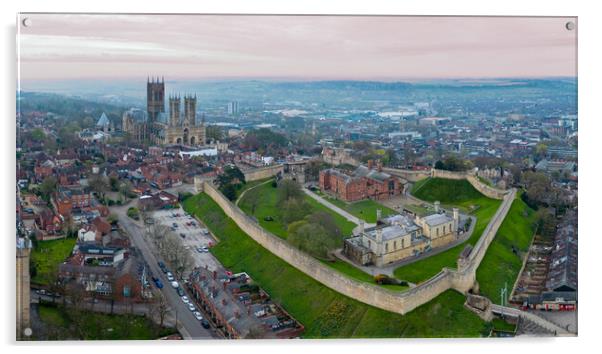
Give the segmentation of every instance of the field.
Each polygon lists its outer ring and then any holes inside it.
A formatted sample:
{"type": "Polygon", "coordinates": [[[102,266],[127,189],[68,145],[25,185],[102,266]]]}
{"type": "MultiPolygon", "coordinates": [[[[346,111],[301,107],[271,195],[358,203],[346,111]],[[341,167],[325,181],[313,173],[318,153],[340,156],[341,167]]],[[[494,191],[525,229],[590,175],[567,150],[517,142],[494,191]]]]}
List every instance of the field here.
{"type": "Polygon", "coordinates": [[[376,214],[378,209],[381,209],[383,217],[398,214],[395,210],[391,209],[372,200],[365,200],[349,203],[329,196],[322,193],[316,193],[331,203],[348,212],[358,218],[362,219],[368,223],[376,223],[376,214]]]}
{"type": "Polygon", "coordinates": [[[73,320],[74,315],[58,306],[50,304],[39,304],[38,309],[40,318],[45,325],[49,330],[49,339],[115,340],[147,340],[154,339],[175,333],[175,329],[164,328],[160,328],[148,319],[142,316],[126,315],[113,315],[89,312],[84,312],[76,315],[82,320],[80,324],[76,325],[73,320]]]}
{"type": "Polygon", "coordinates": [[[32,278],[30,282],[43,285],[47,284],[49,279],[52,279],[53,273],[58,270],[58,265],[64,261],[71,253],[76,242],[76,238],[67,238],[65,239],[47,241],[38,241],[36,246],[31,253],[31,261],[34,265],[36,269],[36,274],[32,278]]]}
{"type": "Polygon", "coordinates": [[[522,261],[521,257],[525,255],[528,249],[534,234],[535,212],[526,205],[519,196],[514,201],[506,218],[501,225],[494,239],[488,249],[476,273],[481,294],[490,298],[494,303],[500,303],[500,290],[507,284],[509,296],[522,265],[522,261]],[[519,251],[516,253],[513,252],[513,248],[519,251]]]}
{"type": "Polygon", "coordinates": [[[419,283],[428,279],[440,272],[443,267],[455,268],[457,258],[467,243],[473,245],[477,242],[488,223],[501,203],[501,201],[488,198],[481,194],[465,180],[455,180],[436,178],[429,178],[420,181],[414,185],[412,192],[416,197],[429,202],[439,201],[444,205],[451,205],[460,207],[465,211],[472,210],[471,214],[477,218],[474,231],[467,241],[444,252],[398,268],[393,272],[397,278],[415,283],[419,283]]]}
{"type": "MultiPolygon", "coordinates": [[[[246,213],[255,217],[262,227],[280,237],[286,239],[287,237],[287,231],[280,217],[280,211],[277,205],[277,188],[272,187],[271,183],[267,183],[251,190],[239,201],[239,207],[246,213]],[[259,195],[259,200],[254,213],[252,213],[252,207],[249,205],[247,197],[252,194],[259,195]],[[273,221],[266,221],[265,217],[272,217],[273,221]]],[[[329,209],[308,196],[305,196],[305,199],[312,209],[312,211],[321,211],[329,213],[333,218],[337,226],[341,230],[342,236],[347,237],[351,234],[353,229],[356,225],[348,221],[345,218],[329,209]]]]}
{"type": "Polygon", "coordinates": [[[206,195],[202,193],[188,199],[184,203],[185,210],[203,220],[210,230],[221,240],[211,251],[224,266],[235,272],[245,271],[263,288],[270,294],[274,301],[283,305],[286,310],[306,327],[305,338],[389,337],[478,337],[486,332],[486,324],[474,314],[463,308],[464,296],[454,291],[447,291],[432,301],[404,316],[381,310],[364,304],[331,290],[306,275],[263,248],[241,230],[231,219],[227,218],[219,206],[206,195]]]}

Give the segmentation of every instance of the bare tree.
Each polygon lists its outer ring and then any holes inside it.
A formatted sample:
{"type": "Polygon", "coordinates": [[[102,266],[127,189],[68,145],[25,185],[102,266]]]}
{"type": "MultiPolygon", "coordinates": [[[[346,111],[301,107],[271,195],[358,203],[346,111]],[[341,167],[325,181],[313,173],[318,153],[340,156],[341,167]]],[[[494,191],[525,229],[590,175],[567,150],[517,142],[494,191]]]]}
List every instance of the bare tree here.
{"type": "Polygon", "coordinates": [[[163,327],[165,319],[170,310],[169,305],[166,298],[160,291],[155,294],[155,300],[149,303],[149,316],[152,318],[157,318],[159,322],[159,327],[163,327]]]}

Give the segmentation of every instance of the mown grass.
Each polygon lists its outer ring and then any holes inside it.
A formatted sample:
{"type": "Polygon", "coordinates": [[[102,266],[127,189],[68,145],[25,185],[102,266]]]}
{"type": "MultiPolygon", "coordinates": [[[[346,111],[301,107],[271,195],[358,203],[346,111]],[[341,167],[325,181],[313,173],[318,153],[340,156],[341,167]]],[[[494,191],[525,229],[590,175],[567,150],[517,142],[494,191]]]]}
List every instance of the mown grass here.
{"type": "Polygon", "coordinates": [[[36,270],[36,274],[31,279],[32,283],[43,285],[48,284],[49,280],[53,278],[55,274],[52,274],[58,270],[58,265],[64,262],[66,258],[70,255],[76,242],[76,238],[67,238],[63,239],[46,241],[38,241],[36,246],[31,253],[31,260],[36,270]]]}
{"type": "Polygon", "coordinates": [[[477,218],[473,232],[467,241],[441,253],[395,269],[394,274],[398,279],[406,280],[411,282],[418,283],[425,281],[440,272],[443,267],[455,268],[458,256],[467,244],[474,245],[479,239],[490,220],[497,210],[502,201],[488,198],[479,193],[467,180],[453,180],[437,178],[429,178],[416,183],[412,190],[417,198],[430,202],[439,201],[444,204],[461,207],[465,210],[474,210],[470,213],[477,218]]]}
{"type": "Polygon", "coordinates": [[[339,338],[362,337],[370,338],[391,337],[476,337],[484,335],[486,324],[477,316],[463,308],[464,296],[451,290],[445,292],[435,299],[404,316],[375,308],[352,299],[330,289],[304,274],[265,249],[247,235],[205,194],[201,193],[184,201],[185,210],[201,219],[213,233],[217,235],[221,240],[211,251],[225,267],[235,272],[245,271],[263,288],[269,293],[274,301],[283,305],[286,310],[307,328],[303,336],[307,338],[339,338]]]}
{"type": "MultiPolygon", "coordinates": [[[[277,192],[277,188],[273,187],[269,182],[265,184],[248,191],[239,202],[239,207],[246,213],[255,217],[262,227],[280,237],[286,239],[288,235],[286,226],[282,219],[279,206],[277,204],[278,197],[277,192]],[[259,199],[254,212],[248,201],[252,194],[259,199]],[[273,221],[266,221],[266,217],[272,217],[273,221]]],[[[342,237],[347,237],[352,234],[352,230],[356,225],[346,219],[308,196],[304,196],[306,201],[311,208],[312,213],[320,211],[325,212],[331,215],[335,223],[340,230],[342,237]]]]}
{"type": "Polygon", "coordinates": [[[364,200],[350,203],[321,194],[321,196],[331,203],[346,211],[354,216],[363,220],[369,223],[376,223],[377,219],[377,210],[380,209],[382,213],[382,217],[398,214],[395,210],[391,209],[372,200],[364,200]]]}
{"type": "Polygon", "coordinates": [[[522,266],[522,261],[527,252],[532,239],[534,235],[535,212],[524,203],[518,195],[512,205],[505,219],[502,223],[494,239],[490,245],[476,273],[481,294],[486,296],[496,303],[500,303],[500,289],[507,285],[509,295],[522,266]]]}
{"type": "Polygon", "coordinates": [[[109,340],[150,340],[176,333],[175,329],[167,328],[161,328],[149,319],[143,316],[127,315],[114,315],[84,311],[73,313],[57,305],[43,303],[38,305],[39,316],[42,321],[58,337],[53,339],[109,340]],[[74,320],[74,316],[77,316],[79,325],[74,320]]]}

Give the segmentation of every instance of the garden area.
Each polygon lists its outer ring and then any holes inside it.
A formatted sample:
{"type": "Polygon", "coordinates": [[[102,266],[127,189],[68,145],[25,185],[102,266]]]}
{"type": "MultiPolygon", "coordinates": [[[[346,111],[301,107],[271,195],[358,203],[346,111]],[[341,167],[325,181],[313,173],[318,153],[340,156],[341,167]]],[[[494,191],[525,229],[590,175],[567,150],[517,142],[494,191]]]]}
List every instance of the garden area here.
{"type": "Polygon", "coordinates": [[[76,238],[65,238],[63,239],[44,241],[37,241],[34,246],[31,253],[31,263],[30,267],[31,271],[31,283],[42,285],[47,285],[51,279],[54,279],[58,270],[58,265],[64,262],[67,257],[70,256],[76,242],[76,238]]]}
{"type": "Polygon", "coordinates": [[[437,178],[429,178],[417,182],[412,189],[412,195],[428,202],[440,201],[442,205],[457,206],[465,211],[472,210],[471,214],[477,218],[473,232],[467,241],[441,253],[398,268],[393,272],[397,278],[416,283],[425,281],[440,272],[443,267],[455,268],[457,259],[467,243],[473,245],[477,242],[490,220],[497,210],[502,201],[485,197],[479,192],[466,180],[456,180],[437,178]]]}
{"type": "Polygon", "coordinates": [[[369,199],[349,203],[320,192],[319,190],[314,192],[331,203],[344,210],[356,217],[361,219],[369,223],[376,223],[376,218],[377,210],[380,209],[383,217],[384,217],[400,213],[396,211],[369,199]]]}
{"type": "Polygon", "coordinates": [[[288,312],[305,326],[306,330],[303,336],[307,338],[334,338],[425,337],[476,337],[488,335],[487,323],[463,307],[464,296],[452,290],[447,291],[432,301],[403,316],[366,305],[330,289],[309,277],[268,251],[243,232],[206,194],[201,193],[184,201],[184,210],[200,218],[221,241],[210,250],[225,267],[235,272],[246,272],[264,289],[268,292],[274,301],[283,305],[288,312]]]}
{"type": "Polygon", "coordinates": [[[160,327],[149,319],[143,316],[127,315],[115,315],[91,312],[87,311],[74,311],[64,308],[59,305],[48,303],[42,303],[38,305],[38,313],[41,320],[44,323],[47,334],[49,340],[66,340],[70,339],[87,340],[150,340],[159,338],[176,333],[176,330],[172,328],[164,328],[160,327]]]}

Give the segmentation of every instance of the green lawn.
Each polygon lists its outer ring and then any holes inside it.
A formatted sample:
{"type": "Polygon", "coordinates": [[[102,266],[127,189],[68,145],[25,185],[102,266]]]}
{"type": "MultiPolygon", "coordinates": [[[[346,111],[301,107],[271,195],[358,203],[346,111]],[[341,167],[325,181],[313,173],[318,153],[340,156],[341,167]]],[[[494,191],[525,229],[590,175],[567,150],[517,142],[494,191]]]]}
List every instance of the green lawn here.
{"type": "Polygon", "coordinates": [[[38,307],[40,318],[49,329],[59,337],[55,339],[107,340],[149,340],[158,338],[175,333],[175,329],[165,328],[160,328],[150,320],[142,316],[126,315],[112,315],[85,311],[77,314],[73,314],[59,306],[51,304],[40,304],[38,307]],[[73,315],[82,321],[79,325],[75,324],[73,315]]]}
{"type": "Polygon", "coordinates": [[[427,178],[416,183],[412,190],[416,197],[429,202],[439,201],[443,204],[457,206],[474,211],[471,214],[477,218],[474,231],[467,241],[444,252],[398,268],[394,272],[395,276],[400,279],[416,283],[422,282],[437,274],[444,267],[456,268],[457,258],[467,243],[473,245],[477,242],[488,223],[499,207],[501,201],[488,198],[480,194],[467,180],[453,180],[437,178],[427,178]]]}
{"type": "Polygon", "coordinates": [[[516,325],[514,324],[509,323],[499,318],[495,318],[492,320],[492,324],[494,329],[499,331],[503,331],[514,332],[516,329],[516,325]]]}
{"type": "Polygon", "coordinates": [[[450,289],[432,301],[404,316],[378,309],[359,302],[329,289],[269,252],[244,233],[207,195],[201,193],[184,201],[184,209],[200,218],[221,241],[210,250],[224,266],[235,272],[245,271],[263,288],[270,294],[274,301],[283,305],[286,310],[306,327],[304,338],[387,337],[477,337],[483,335],[486,330],[486,323],[469,311],[463,308],[464,296],[450,289]]]}
{"type": "MultiPolygon", "coordinates": [[[[277,188],[272,187],[271,183],[267,183],[247,192],[240,201],[239,206],[244,212],[255,217],[262,227],[280,237],[285,239],[288,237],[286,227],[280,218],[280,211],[277,205],[277,188]],[[252,194],[259,195],[259,201],[254,213],[252,213],[251,207],[247,201],[247,197],[252,194]],[[264,219],[269,216],[275,220],[269,221],[264,219]]],[[[345,218],[319,203],[309,196],[305,196],[306,201],[311,207],[313,212],[321,211],[329,213],[333,218],[336,224],[341,231],[343,237],[347,237],[352,234],[353,229],[356,225],[348,221],[345,218]]]]}
{"type": "Polygon", "coordinates": [[[382,216],[385,217],[391,215],[399,214],[395,210],[391,209],[372,200],[364,200],[351,203],[346,202],[329,196],[322,195],[323,198],[342,209],[359,218],[362,219],[368,223],[376,223],[376,213],[379,208],[382,212],[382,216]]]}
{"type": "Polygon", "coordinates": [[[240,198],[241,194],[245,191],[258,185],[266,182],[269,181],[273,180],[273,177],[269,177],[267,178],[253,181],[247,182],[240,187],[241,188],[237,190],[237,198],[240,198]]]}
{"type": "Polygon", "coordinates": [[[494,239],[488,249],[476,273],[481,294],[488,297],[495,303],[500,303],[500,290],[506,283],[508,288],[508,294],[509,296],[522,265],[522,257],[524,257],[528,249],[534,234],[535,212],[524,203],[518,195],[510,209],[507,216],[501,225],[494,239]],[[517,254],[513,252],[513,247],[518,250],[517,254]]]}
{"type": "Polygon", "coordinates": [[[31,278],[32,283],[41,284],[43,285],[48,283],[49,279],[52,279],[53,272],[57,271],[58,267],[71,253],[76,242],[76,238],[68,238],[64,239],[47,241],[38,241],[36,246],[31,253],[31,261],[36,269],[36,275],[31,278]]]}

